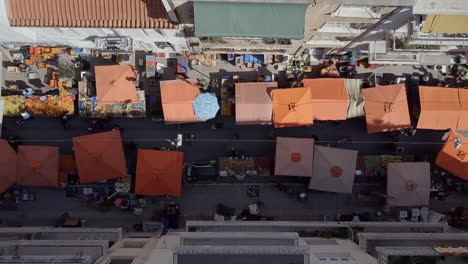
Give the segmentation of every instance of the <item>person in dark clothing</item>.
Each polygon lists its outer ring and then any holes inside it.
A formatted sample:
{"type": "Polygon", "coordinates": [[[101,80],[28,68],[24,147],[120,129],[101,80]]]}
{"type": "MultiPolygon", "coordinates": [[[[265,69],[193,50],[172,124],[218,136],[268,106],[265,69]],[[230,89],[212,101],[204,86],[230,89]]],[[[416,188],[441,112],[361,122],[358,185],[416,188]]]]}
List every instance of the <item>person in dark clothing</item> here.
{"type": "Polygon", "coordinates": [[[68,126],[69,121],[69,117],[65,114],[64,114],[61,119],[61,123],[64,129],[66,129],[70,126],[68,126]]]}

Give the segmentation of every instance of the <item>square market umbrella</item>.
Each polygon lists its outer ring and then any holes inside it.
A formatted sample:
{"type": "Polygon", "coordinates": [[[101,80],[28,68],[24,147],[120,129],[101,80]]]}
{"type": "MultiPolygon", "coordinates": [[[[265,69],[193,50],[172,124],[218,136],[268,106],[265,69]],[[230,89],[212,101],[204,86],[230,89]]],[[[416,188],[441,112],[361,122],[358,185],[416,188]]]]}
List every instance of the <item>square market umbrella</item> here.
{"type": "Polygon", "coordinates": [[[138,157],[136,175],[136,194],[143,195],[152,195],[156,196],[160,195],[181,196],[182,171],[183,171],[184,152],[172,151],[144,150],[140,149],[138,152],[138,157]]]}
{"type": "Polygon", "coordinates": [[[421,206],[429,204],[429,197],[431,184],[430,173],[430,164],[427,162],[400,162],[396,163],[387,163],[387,201],[390,206],[421,206]]]}
{"type": "Polygon", "coordinates": [[[138,102],[135,81],[135,73],[130,65],[109,65],[107,66],[95,66],[96,85],[96,89],[98,104],[115,104],[127,102],[138,102]]]}
{"type": "Polygon", "coordinates": [[[358,151],[346,149],[335,148],[315,145],[313,165],[313,175],[311,178],[309,185],[309,189],[321,190],[322,191],[342,193],[352,193],[353,184],[356,171],[356,167],[358,151]]]}
{"type": "Polygon", "coordinates": [[[314,120],[345,120],[347,116],[348,106],[348,96],[345,84],[345,79],[329,78],[318,78],[316,79],[303,79],[304,87],[311,88],[311,93],[314,112],[314,120]]]}
{"type": "Polygon", "coordinates": [[[127,177],[126,161],[125,159],[120,131],[116,130],[100,133],[76,137],[73,138],[73,145],[75,153],[76,164],[81,184],[82,183],[90,183],[110,179],[127,177]]]}
{"type": "Polygon", "coordinates": [[[272,90],[277,88],[277,82],[252,82],[250,83],[235,83],[235,108],[236,124],[271,124],[272,120],[272,107],[273,109],[272,100],[270,94],[272,90]]]}
{"type": "Polygon", "coordinates": [[[274,126],[278,128],[283,127],[291,127],[312,125],[314,116],[310,88],[300,88],[276,89],[271,92],[273,104],[273,118],[274,126]]]}
{"type": "Polygon", "coordinates": [[[436,130],[457,129],[461,113],[461,107],[459,89],[442,87],[436,87],[420,86],[419,89],[421,110],[417,126],[418,129],[432,129],[436,130]]]}
{"type": "Polygon", "coordinates": [[[201,94],[200,89],[192,85],[189,81],[175,80],[170,80],[166,81],[160,81],[161,98],[164,117],[166,124],[177,123],[202,122],[202,120],[197,116],[195,114],[193,107],[193,103],[196,97],[201,94]]]}
{"type": "Polygon", "coordinates": [[[390,131],[405,128],[411,127],[411,124],[405,85],[403,84],[398,84],[396,85],[392,85],[363,89],[362,92],[364,96],[365,102],[364,106],[368,133],[374,133],[390,131]]]}
{"type": "Polygon", "coordinates": [[[4,140],[0,140],[0,156],[1,154],[0,163],[0,194],[4,192],[12,185],[16,183],[17,179],[17,154],[15,150],[10,146],[8,142],[4,140]]]}
{"type": "Polygon", "coordinates": [[[20,145],[18,148],[18,165],[17,172],[18,170],[17,184],[25,186],[48,186],[53,187],[58,186],[59,162],[59,147],[43,146],[20,145]]]}
{"type": "Polygon", "coordinates": [[[445,143],[439,153],[435,161],[436,165],[443,169],[464,180],[468,180],[468,139],[459,133],[451,131],[447,138],[445,143]]]}
{"type": "Polygon", "coordinates": [[[314,143],[314,139],[308,138],[295,138],[277,137],[276,142],[275,174],[275,175],[294,176],[308,177],[312,177],[313,153],[314,143]]]}

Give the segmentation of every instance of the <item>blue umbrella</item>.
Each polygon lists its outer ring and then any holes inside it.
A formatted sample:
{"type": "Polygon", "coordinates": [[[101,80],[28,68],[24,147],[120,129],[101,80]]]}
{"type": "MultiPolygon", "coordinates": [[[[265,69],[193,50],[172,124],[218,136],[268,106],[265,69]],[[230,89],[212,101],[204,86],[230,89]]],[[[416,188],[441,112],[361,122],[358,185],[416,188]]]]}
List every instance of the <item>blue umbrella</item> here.
{"type": "Polygon", "coordinates": [[[204,93],[197,96],[193,103],[193,108],[196,116],[200,118],[204,121],[214,118],[220,108],[218,102],[217,97],[209,93],[204,93]]]}

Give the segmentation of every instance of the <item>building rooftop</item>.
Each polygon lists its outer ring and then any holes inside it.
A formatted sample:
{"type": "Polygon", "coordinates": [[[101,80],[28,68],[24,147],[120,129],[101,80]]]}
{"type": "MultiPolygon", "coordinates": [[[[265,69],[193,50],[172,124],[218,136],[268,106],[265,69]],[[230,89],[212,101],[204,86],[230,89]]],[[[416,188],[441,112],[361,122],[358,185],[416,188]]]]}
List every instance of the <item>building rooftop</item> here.
{"type": "Polygon", "coordinates": [[[144,1],[138,0],[122,0],[118,1],[96,0],[64,0],[60,1],[38,0],[5,0],[7,9],[8,18],[11,26],[16,27],[59,27],[92,28],[151,28],[174,29],[178,27],[177,23],[171,22],[161,0],[144,1]]]}

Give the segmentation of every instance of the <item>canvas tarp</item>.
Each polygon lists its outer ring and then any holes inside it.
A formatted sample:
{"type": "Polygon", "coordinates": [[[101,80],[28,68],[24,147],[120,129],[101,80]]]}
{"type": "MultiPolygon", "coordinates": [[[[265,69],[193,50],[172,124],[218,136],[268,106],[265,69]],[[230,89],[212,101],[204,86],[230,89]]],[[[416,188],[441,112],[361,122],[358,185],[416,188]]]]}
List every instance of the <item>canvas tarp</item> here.
{"type": "Polygon", "coordinates": [[[273,106],[270,94],[272,90],[277,88],[277,82],[252,82],[250,83],[235,83],[235,94],[236,102],[235,106],[236,122],[238,124],[271,124],[272,120],[272,110],[273,106]]]}
{"type": "Polygon", "coordinates": [[[194,7],[195,35],[198,37],[236,37],[269,38],[303,39],[306,5],[304,4],[278,3],[259,3],[237,2],[214,2],[194,1],[194,7]]]}
{"type": "Polygon", "coordinates": [[[468,180],[468,139],[462,135],[454,131],[451,131],[446,140],[435,161],[436,165],[443,169],[464,180],[468,180]],[[456,143],[459,141],[461,143],[456,143]]]}
{"type": "Polygon", "coordinates": [[[461,110],[459,119],[457,125],[457,130],[468,131],[468,90],[466,89],[458,89],[460,104],[460,106],[461,110]]]}
{"type": "Polygon", "coordinates": [[[313,170],[313,175],[309,183],[309,189],[331,192],[346,193],[352,193],[354,179],[356,172],[356,167],[358,151],[346,149],[335,148],[315,145],[314,149],[313,170]]]}
{"type": "Polygon", "coordinates": [[[365,115],[364,110],[364,99],[363,95],[361,91],[362,85],[362,80],[360,79],[345,79],[345,85],[348,97],[348,103],[347,118],[350,118],[361,117],[365,115]]]}
{"type": "Polygon", "coordinates": [[[133,80],[135,76],[133,69],[128,65],[111,65],[109,66],[96,66],[95,69],[97,98],[98,104],[113,104],[122,103],[127,101],[134,102],[138,101],[135,84],[133,80]]]}
{"type": "Polygon", "coordinates": [[[73,138],[73,145],[75,153],[76,164],[81,184],[82,183],[90,183],[110,179],[127,177],[126,161],[125,159],[120,131],[116,130],[100,133],[76,137],[73,138]]]}
{"type": "Polygon", "coordinates": [[[45,186],[54,187],[58,186],[59,162],[59,147],[43,146],[20,145],[18,148],[18,153],[17,184],[25,186],[45,186]]]}
{"type": "Polygon", "coordinates": [[[449,33],[453,34],[460,33],[468,33],[468,26],[467,28],[468,20],[468,15],[441,15],[429,14],[426,18],[423,26],[421,31],[425,33],[449,33]]]}
{"type": "Polygon", "coordinates": [[[314,120],[345,120],[347,116],[348,104],[348,97],[344,79],[320,78],[318,79],[303,79],[304,87],[311,89],[311,93],[313,106],[314,120]]]}
{"type": "Polygon", "coordinates": [[[14,149],[10,146],[8,142],[4,140],[0,140],[0,156],[1,154],[0,163],[0,194],[7,190],[10,186],[16,183],[17,179],[17,154],[14,149]]]}
{"type": "Polygon", "coordinates": [[[273,106],[273,118],[274,126],[278,128],[281,127],[308,126],[313,124],[313,109],[310,89],[302,87],[300,88],[278,89],[271,91],[273,106]]]}
{"type": "Polygon", "coordinates": [[[312,177],[313,152],[314,144],[314,139],[308,138],[295,138],[277,137],[276,142],[275,174],[276,175],[293,176],[312,177]]]}
{"type": "Polygon", "coordinates": [[[429,205],[429,197],[431,184],[430,171],[430,163],[426,162],[400,162],[396,163],[387,163],[387,203],[391,206],[420,206],[429,205]]]}
{"type": "Polygon", "coordinates": [[[156,196],[160,195],[181,196],[182,173],[183,169],[184,152],[172,151],[144,150],[140,149],[138,152],[138,157],[136,175],[136,194],[141,195],[151,195],[156,196]]]}
{"type": "Polygon", "coordinates": [[[405,85],[403,84],[399,84],[395,85],[390,85],[364,89],[362,90],[365,100],[365,113],[368,133],[374,133],[390,131],[399,129],[411,127],[411,124],[405,85]]]}
{"type": "Polygon", "coordinates": [[[424,129],[446,130],[447,129],[457,129],[459,123],[461,112],[461,105],[459,95],[459,89],[442,87],[436,87],[420,86],[419,89],[420,94],[421,110],[418,123],[417,128],[424,129]]]}
{"type": "Polygon", "coordinates": [[[169,81],[161,81],[160,84],[161,96],[164,118],[166,123],[178,123],[201,122],[202,120],[197,116],[195,114],[193,107],[193,103],[197,96],[201,94],[199,89],[186,81],[178,80],[173,80],[169,81]]]}

